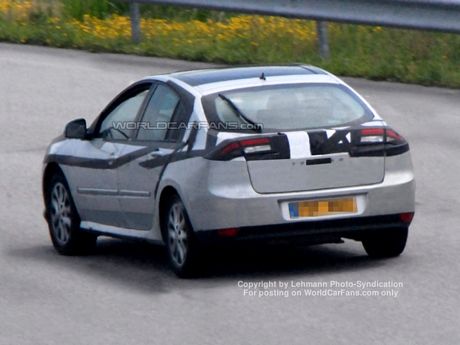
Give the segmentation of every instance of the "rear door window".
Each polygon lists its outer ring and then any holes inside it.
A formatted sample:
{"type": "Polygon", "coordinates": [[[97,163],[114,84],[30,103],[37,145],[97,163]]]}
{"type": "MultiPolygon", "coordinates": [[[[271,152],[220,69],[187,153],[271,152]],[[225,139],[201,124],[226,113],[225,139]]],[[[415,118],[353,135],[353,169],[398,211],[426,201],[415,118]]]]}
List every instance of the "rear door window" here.
{"type": "Polygon", "coordinates": [[[178,129],[171,125],[175,118],[180,115],[180,113],[183,109],[179,95],[168,86],[159,84],[147,105],[145,111],[140,123],[137,139],[140,140],[159,141],[168,140],[177,140],[178,136],[178,129]]]}

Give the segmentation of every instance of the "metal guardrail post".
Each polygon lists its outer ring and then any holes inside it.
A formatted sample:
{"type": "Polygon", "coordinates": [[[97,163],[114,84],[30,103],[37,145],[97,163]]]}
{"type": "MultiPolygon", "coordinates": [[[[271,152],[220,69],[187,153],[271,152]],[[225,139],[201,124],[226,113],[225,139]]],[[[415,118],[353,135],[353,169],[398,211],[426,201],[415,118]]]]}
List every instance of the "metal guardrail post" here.
{"type": "Polygon", "coordinates": [[[323,21],[316,21],[317,39],[317,43],[319,51],[319,54],[322,59],[329,59],[330,55],[330,52],[328,36],[327,22],[323,21]]]}
{"type": "Polygon", "coordinates": [[[207,9],[212,10],[288,17],[317,20],[318,44],[321,58],[327,59],[330,54],[327,35],[327,21],[361,24],[424,30],[433,30],[447,32],[460,33],[460,0],[387,0],[383,1],[369,0],[271,0],[173,0],[123,0],[130,3],[132,32],[132,38],[134,42],[139,42],[141,37],[139,3],[168,5],[207,9]]]}
{"type": "Polygon", "coordinates": [[[433,30],[460,33],[460,0],[388,0],[382,1],[368,0],[253,0],[130,0],[124,1],[136,1],[140,3],[159,4],[201,8],[212,10],[299,18],[314,20],[384,26],[425,30],[433,30]]]}
{"type": "Polygon", "coordinates": [[[131,1],[129,5],[130,9],[131,31],[131,35],[133,43],[139,43],[141,39],[141,30],[140,23],[141,19],[140,12],[139,3],[132,1],[131,1]]]}

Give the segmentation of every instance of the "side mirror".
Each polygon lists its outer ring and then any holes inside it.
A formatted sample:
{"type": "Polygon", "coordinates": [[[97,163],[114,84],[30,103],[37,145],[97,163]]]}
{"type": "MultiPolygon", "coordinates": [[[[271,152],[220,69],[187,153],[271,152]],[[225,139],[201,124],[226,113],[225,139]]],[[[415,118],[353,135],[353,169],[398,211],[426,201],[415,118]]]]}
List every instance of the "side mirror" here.
{"type": "Polygon", "coordinates": [[[77,119],[70,122],[66,125],[64,134],[66,138],[73,139],[85,139],[87,134],[86,120],[82,118],[81,119],[77,119]]]}

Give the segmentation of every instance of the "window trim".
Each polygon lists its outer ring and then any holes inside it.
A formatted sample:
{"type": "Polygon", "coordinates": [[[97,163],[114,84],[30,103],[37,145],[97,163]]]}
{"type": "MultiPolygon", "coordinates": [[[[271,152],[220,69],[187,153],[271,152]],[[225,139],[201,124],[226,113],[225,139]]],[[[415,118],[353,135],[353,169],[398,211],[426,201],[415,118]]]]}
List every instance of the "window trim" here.
{"type": "Polygon", "coordinates": [[[143,101],[133,121],[138,121],[139,115],[141,113],[143,114],[146,105],[146,101],[150,99],[151,95],[156,88],[155,81],[140,81],[128,87],[121,92],[104,108],[100,114],[92,124],[89,129],[91,139],[101,138],[105,141],[110,142],[124,142],[133,140],[135,131],[129,131],[129,138],[125,139],[121,139],[105,138],[101,136],[99,132],[101,126],[103,122],[112,112],[117,107],[122,103],[127,100],[144,91],[149,90],[143,101]]]}
{"type": "MultiPolygon", "coordinates": [[[[166,83],[161,81],[154,81],[152,86],[151,91],[147,96],[145,102],[141,108],[143,112],[139,112],[135,122],[141,122],[145,114],[147,107],[157,88],[161,85],[173,91],[177,96],[179,100],[174,110],[171,120],[174,120],[178,122],[182,121],[181,119],[175,119],[177,115],[178,110],[181,104],[185,110],[185,114],[183,118],[183,123],[184,122],[188,122],[191,115],[191,111],[189,112],[185,103],[183,95],[174,87],[170,83],[166,83]]],[[[138,138],[140,128],[139,127],[133,132],[132,141],[139,143],[150,143],[154,144],[156,143],[175,144],[182,141],[183,137],[185,133],[185,130],[181,130],[177,139],[150,140],[142,139],[138,138]]],[[[168,130],[166,133],[166,138],[167,136],[168,130]]]]}

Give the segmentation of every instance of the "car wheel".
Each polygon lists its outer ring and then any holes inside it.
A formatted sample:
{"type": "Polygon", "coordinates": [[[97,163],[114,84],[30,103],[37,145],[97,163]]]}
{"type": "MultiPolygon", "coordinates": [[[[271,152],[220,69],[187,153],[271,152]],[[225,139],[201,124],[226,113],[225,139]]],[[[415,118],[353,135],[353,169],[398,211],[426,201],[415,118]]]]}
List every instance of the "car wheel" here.
{"type": "Polygon", "coordinates": [[[366,238],[362,240],[363,246],[365,250],[370,257],[379,258],[394,257],[400,255],[404,250],[406,245],[408,234],[408,230],[407,226],[402,228],[392,229],[385,230],[377,234],[373,234],[366,238]]]}
{"type": "Polygon", "coordinates": [[[198,256],[198,245],[190,222],[186,211],[181,199],[177,196],[173,196],[169,201],[168,205],[165,210],[163,226],[167,251],[171,267],[178,276],[184,278],[194,276],[197,272],[198,256]]]}
{"type": "Polygon", "coordinates": [[[48,187],[47,196],[47,210],[46,210],[50,236],[54,247],[60,254],[67,255],[87,254],[93,250],[96,244],[97,235],[83,232],[80,228],[80,219],[73,201],[66,181],[62,174],[57,173],[51,180],[48,187]]]}

